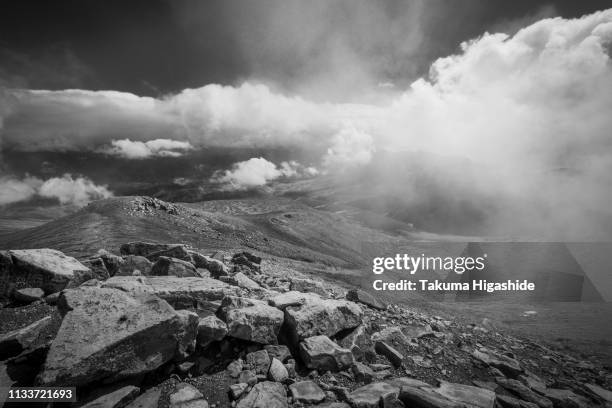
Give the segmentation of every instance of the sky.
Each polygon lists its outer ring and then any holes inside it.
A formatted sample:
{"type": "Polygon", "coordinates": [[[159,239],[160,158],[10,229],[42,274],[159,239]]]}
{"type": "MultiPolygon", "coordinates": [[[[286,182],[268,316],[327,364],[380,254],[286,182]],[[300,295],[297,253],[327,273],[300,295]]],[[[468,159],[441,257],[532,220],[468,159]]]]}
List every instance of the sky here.
{"type": "MultiPolygon", "coordinates": [[[[281,180],[338,176],[346,180],[362,171],[373,173],[386,196],[399,190],[377,161],[384,153],[421,152],[443,158],[439,166],[426,171],[438,191],[483,207],[484,198],[493,202],[489,217],[501,220],[497,228],[504,228],[522,218],[529,226],[546,214],[545,223],[562,238],[571,230],[595,237],[608,237],[612,219],[609,207],[612,160],[611,120],[612,90],[612,11],[606,1],[500,1],[480,0],[346,1],[77,1],[1,1],[0,38],[0,205],[18,203],[38,196],[81,205],[93,199],[130,191],[109,177],[108,164],[128,170],[121,181],[152,177],[151,162],[182,171],[162,171],[179,185],[200,184],[227,190],[249,190],[281,180]],[[472,164],[469,174],[457,174],[454,165],[463,159],[472,164]],[[228,160],[211,160],[212,152],[222,152],[228,160]]],[[[408,180],[403,180],[403,195],[428,195],[408,180]]]]}

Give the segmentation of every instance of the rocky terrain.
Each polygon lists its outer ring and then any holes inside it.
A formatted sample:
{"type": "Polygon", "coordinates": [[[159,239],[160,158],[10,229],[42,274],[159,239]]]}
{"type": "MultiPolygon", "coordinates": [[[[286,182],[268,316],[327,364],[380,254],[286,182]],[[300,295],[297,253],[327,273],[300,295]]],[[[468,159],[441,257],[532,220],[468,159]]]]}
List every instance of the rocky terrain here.
{"type": "MultiPolygon", "coordinates": [[[[209,251],[183,244],[135,241],[113,248],[101,249],[78,260],[51,248],[0,251],[0,361],[0,383],[4,386],[77,386],[78,407],[214,407],[263,408],[317,406],[332,408],[407,407],[612,407],[612,375],[608,367],[550,348],[531,339],[514,337],[497,329],[486,319],[476,326],[448,317],[429,314],[417,306],[388,304],[361,289],[273,266],[253,252],[209,251]]],[[[158,210],[164,202],[147,203],[129,210],[139,213],[158,210]]],[[[179,211],[166,205],[165,212],[179,211]]]]}

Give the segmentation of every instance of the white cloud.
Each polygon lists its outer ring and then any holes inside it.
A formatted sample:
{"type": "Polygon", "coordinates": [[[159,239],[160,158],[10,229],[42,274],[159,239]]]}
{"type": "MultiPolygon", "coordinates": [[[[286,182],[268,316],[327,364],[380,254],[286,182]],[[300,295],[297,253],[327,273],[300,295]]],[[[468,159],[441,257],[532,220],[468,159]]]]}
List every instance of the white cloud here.
{"type": "Polygon", "coordinates": [[[106,154],[119,156],[131,159],[142,159],[155,156],[168,157],[180,157],[186,151],[193,149],[193,146],[188,142],[166,139],[156,139],[145,142],[137,141],[133,141],[129,139],[123,139],[121,140],[111,140],[111,147],[103,150],[106,154]]]}
{"type": "Polygon", "coordinates": [[[70,204],[79,206],[83,206],[95,200],[114,196],[106,187],[97,185],[87,178],[81,177],[74,178],[69,174],[65,174],[64,176],[51,178],[45,181],[35,177],[26,177],[23,179],[7,176],[0,178],[0,205],[26,201],[36,196],[48,198],[55,198],[62,204],[70,204]]]}
{"type": "Polygon", "coordinates": [[[313,167],[305,168],[296,161],[284,161],[278,166],[271,162],[261,157],[235,163],[231,170],[217,171],[211,179],[212,182],[225,184],[228,189],[238,190],[264,186],[269,182],[283,177],[288,178],[310,176],[315,175],[318,171],[313,167]]]}

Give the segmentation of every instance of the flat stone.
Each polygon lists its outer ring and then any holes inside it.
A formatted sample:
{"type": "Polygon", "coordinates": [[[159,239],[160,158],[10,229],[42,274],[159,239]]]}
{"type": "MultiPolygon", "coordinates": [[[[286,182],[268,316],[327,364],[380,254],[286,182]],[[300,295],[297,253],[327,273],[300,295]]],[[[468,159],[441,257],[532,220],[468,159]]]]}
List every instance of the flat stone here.
{"type": "Polygon", "coordinates": [[[611,403],[612,403],[612,391],[610,391],[599,386],[594,384],[585,384],[585,387],[592,393],[604,401],[611,403]]]}
{"type": "Polygon", "coordinates": [[[21,289],[17,289],[13,291],[12,295],[14,299],[19,302],[26,303],[31,303],[42,299],[45,295],[44,291],[39,288],[25,288],[21,289]]]}
{"type": "Polygon", "coordinates": [[[398,396],[400,388],[383,382],[377,382],[360,387],[351,392],[348,396],[348,401],[351,406],[355,408],[379,408],[382,399],[391,396],[395,398],[398,396]]]}
{"type": "Polygon", "coordinates": [[[284,387],[282,384],[274,382],[264,381],[255,385],[248,395],[238,402],[237,408],[288,408],[287,395],[284,387]]]}
{"type": "Polygon", "coordinates": [[[361,303],[378,310],[386,310],[387,305],[372,295],[362,290],[358,289],[353,289],[348,291],[346,295],[346,299],[355,302],[361,303]]]}
{"type": "Polygon", "coordinates": [[[501,386],[513,394],[517,395],[520,399],[537,404],[540,408],[552,408],[553,406],[552,402],[548,398],[541,396],[533,391],[528,387],[519,381],[511,379],[503,378],[496,378],[496,382],[501,386]]]}
{"type": "Polygon", "coordinates": [[[283,310],[290,306],[300,306],[304,304],[308,301],[312,302],[321,301],[321,297],[318,295],[309,293],[305,293],[296,291],[291,291],[282,293],[272,297],[269,300],[269,304],[282,310],[283,310]]]}
{"type": "Polygon", "coordinates": [[[452,401],[436,392],[430,387],[413,387],[408,386],[400,388],[398,399],[403,402],[406,407],[445,408],[465,408],[467,404],[452,401]]]}
{"type": "Polygon", "coordinates": [[[139,387],[131,386],[126,386],[108,394],[102,396],[82,406],[82,408],[120,408],[124,407],[136,397],[140,391],[139,387]]]}
{"type": "Polygon", "coordinates": [[[391,346],[385,342],[381,341],[377,341],[375,344],[375,351],[379,354],[384,356],[396,367],[401,367],[404,357],[401,353],[391,346]]]}
{"type": "Polygon", "coordinates": [[[307,300],[302,306],[290,306],[285,309],[285,319],[288,327],[292,333],[293,337],[300,340],[310,337],[321,335],[331,337],[340,332],[347,329],[353,329],[361,324],[363,312],[361,308],[355,303],[349,301],[326,299],[317,300],[311,301],[307,300]]]}
{"type": "Polygon", "coordinates": [[[590,402],[585,398],[572,392],[571,390],[546,388],[542,394],[547,398],[552,401],[554,407],[573,408],[584,408],[588,407],[590,402]]]}
{"type": "Polygon", "coordinates": [[[302,341],[299,346],[301,357],[307,367],[312,369],[316,369],[320,371],[339,371],[350,367],[354,362],[354,358],[352,354],[349,350],[340,347],[326,336],[313,336],[302,341]]]}
{"type": "Polygon", "coordinates": [[[506,356],[488,351],[484,352],[485,351],[476,350],[472,353],[473,357],[487,365],[499,369],[503,373],[508,376],[512,378],[516,377],[523,372],[519,362],[516,360],[506,356]]]}
{"type": "Polygon", "coordinates": [[[320,402],[325,399],[325,394],[321,388],[315,383],[311,381],[302,381],[290,385],[289,388],[292,396],[294,400],[299,402],[311,404],[320,402]]]}
{"type": "Polygon", "coordinates": [[[197,343],[200,347],[205,347],[209,345],[213,342],[222,340],[227,335],[228,331],[226,323],[215,316],[208,316],[200,319],[198,326],[197,343]]]}
{"type": "Polygon", "coordinates": [[[495,392],[482,388],[472,386],[441,381],[440,386],[434,389],[437,393],[455,402],[467,404],[471,404],[471,406],[481,408],[494,408],[496,396],[495,392]]]}
{"type": "Polygon", "coordinates": [[[262,287],[243,273],[239,272],[232,276],[233,279],[236,283],[236,285],[242,288],[252,290],[258,290],[262,289],[262,287]]]}
{"type": "Polygon", "coordinates": [[[259,300],[229,296],[223,299],[218,315],[228,325],[228,336],[262,344],[277,344],[278,340],[277,337],[284,319],[283,312],[259,300]]]}
{"type": "Polygon", "coordinates": [[[197,272],[195,266],[189,262],[174,258],[164,257],[166,256],[160,256],[151,268],[151,275],[156,276],[166,276],[189,277],[197,277],[201,276],[197,272]]]}

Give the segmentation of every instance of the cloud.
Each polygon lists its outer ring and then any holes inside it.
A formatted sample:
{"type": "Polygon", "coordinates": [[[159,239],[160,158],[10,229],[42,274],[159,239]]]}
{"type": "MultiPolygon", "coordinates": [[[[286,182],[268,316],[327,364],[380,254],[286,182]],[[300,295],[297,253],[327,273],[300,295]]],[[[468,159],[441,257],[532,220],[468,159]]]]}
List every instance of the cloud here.
{"type": "Polygon", "coordinates": [[[240,190],[264,186],[269,182],[283,177],[288,178],[313,176],[319,173],[314,167],[304,167],[295,161],[286,162],[288,161],[281,162],[279,166],[261,157],[239,162],[233,164],[232,169],[223,171],[217,171],[210,180],[216,183],[225,184],[227,189],[236,190],[240,190]]]}
{"type": "Polygon", "coordinates": [[[349,125],[348,125],[332,137],[332,143],[323,159],[322,163],[325,168],[329,170],[349,170],[354,167],[368,164],[372,158],[373,154],[376,150],[372,136],[349,125]]]}
{"type": "Polygon", "coordinates": [[[78,206],[83,206],[95,200],[112,197],[113,195],[106,187],[97,185],[87,178],[81,177],[74,178],[69,174],[65,174],[64,176],[51,178],[44,181],[35,177],[27,177],[20,179],[9,176],[0,177],[0,205],[26,201],[37,196],[56,199],[62,204],[70,204],[78,206]]]}
{"type": "Polygon", "coordinates": [[[189,142],[178,141],[169,139],[157,139],[145,142],[137,141],[132,141],[129,139],[123,139],[121,140],[115,140],[111,141],[111,147],[104,150],[106,154],[118,156],[130,159],[142,159],[155,156],[166,157],[180,157],[186,151],[194,148],[189,142]]]}

